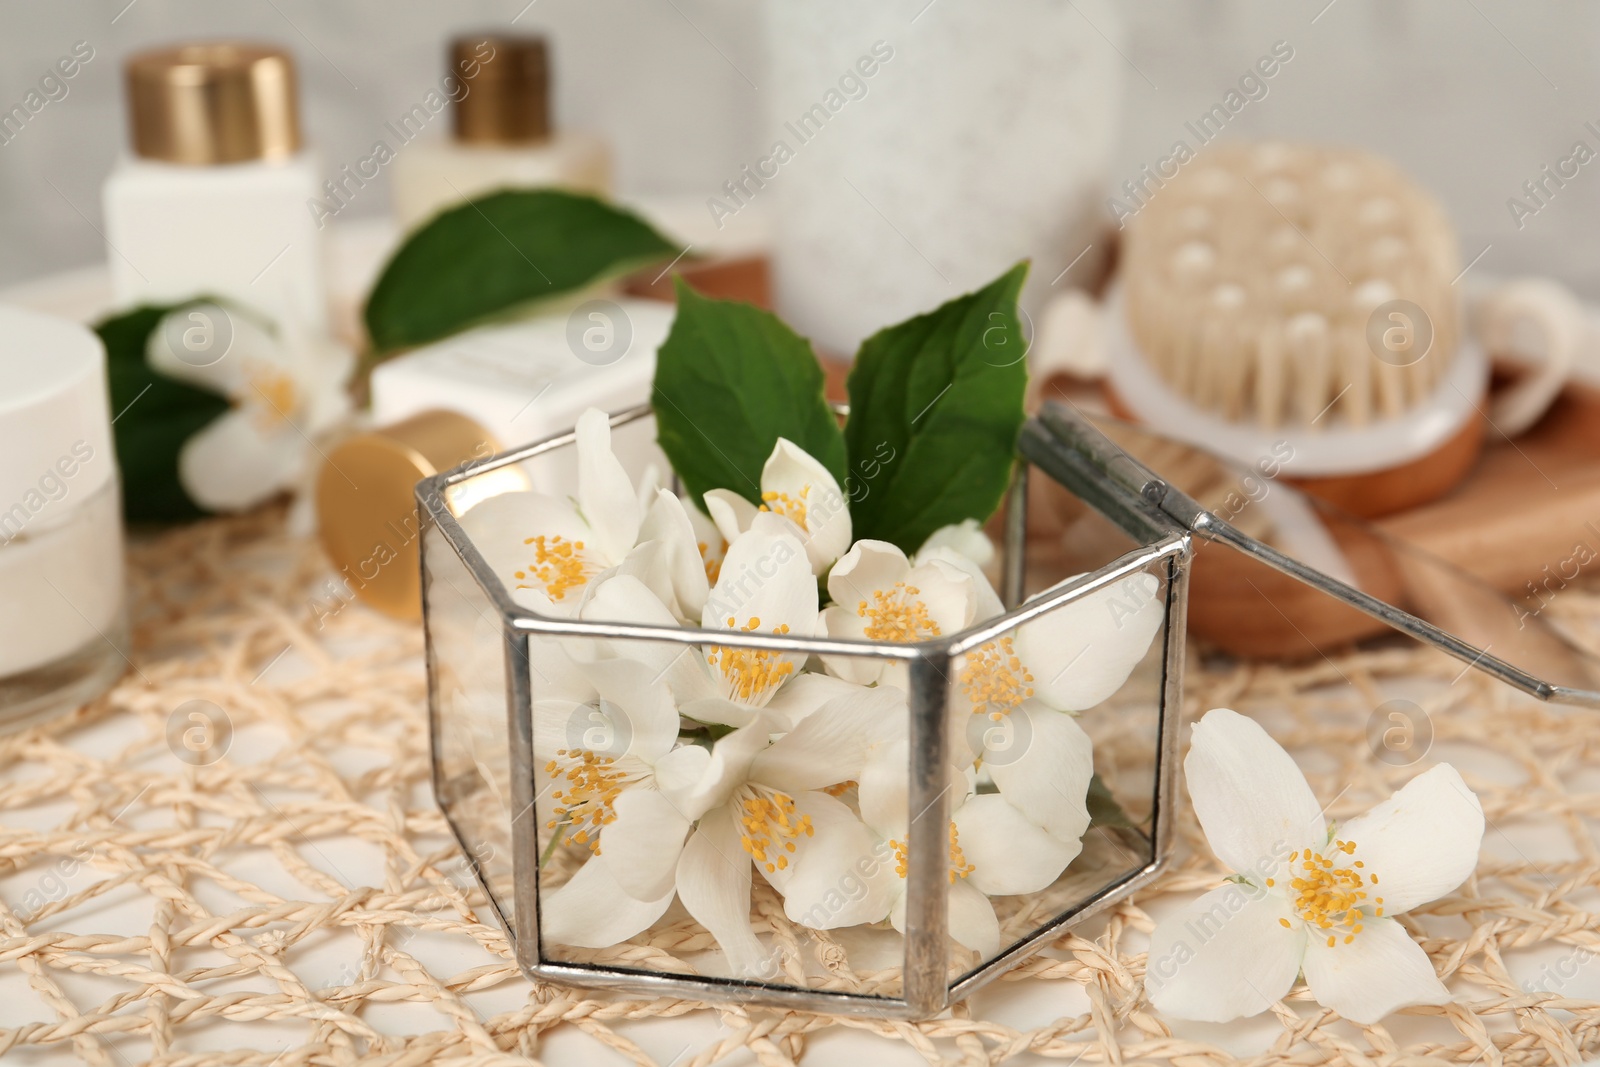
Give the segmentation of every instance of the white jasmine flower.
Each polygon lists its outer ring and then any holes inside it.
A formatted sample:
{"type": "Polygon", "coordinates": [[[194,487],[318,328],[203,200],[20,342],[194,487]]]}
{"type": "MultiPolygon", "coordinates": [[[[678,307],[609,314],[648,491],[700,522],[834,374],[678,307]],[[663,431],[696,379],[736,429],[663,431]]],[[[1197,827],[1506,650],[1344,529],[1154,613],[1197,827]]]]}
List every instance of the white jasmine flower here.
{"type": "MultiPolygon", "coordinates": [[[[1059,607],[972,651],[957,665],[956,700],[996,722],[1030,699],[1056,711],[1081,712],[1104,701],[1119,689],[1148,650],[1166,615],[1157,595],[1161,584],[1153,574],[1139,571],[1059,607]]],[[[941,553],[936,559],[952,558],[941,553]]]]}
{"type": "MultiPolygon", "coordinates": [[[[1092,743],[1074,717],[1113,696],[1147,652],[1165,617],[1157,595],[1159,580],[1147,573],[1135,573],[1063,606],[973,650],[958,659],[951,692],[954,744],[964,745],[1009,802],[1063,841],[1078,842],[1088,826],[1087,790],[1093,772],[1092,743]]],[[[995,595],[975,565],[967,571],[979,585],[978,602],[995,595]]],[[[948,548],[935,549],[933,559],[959,566],[960,556],[948,548]]]]}
{"type": "Polygon", "coordinates": [[[737,493],[726,489],[711,490],[704,494],[707,512],[730,545],[750,528],[757,514],[771,511],[791,521],[797,527],[814,575],[821,575],[849,548],[853,534],[847,501],[834,477],[822,464],[791,441],[780,437],[764,466],[760,480],[761,505],[757,507],[737,493]]]}
{"type": "MultiPolygon", "coordinates": [[[[817,585],[794,524],[778,515],[757,513],[749,529],[730,544],[702,613],[701,626],[708,631],[729,630],[812,637],[818,621],[817,585]]],[[[805,653],[717,645],[710,636],[707,644],[680,656],[668,678],[684,714],[700,721],[740,726],[755,720],[755,712],[778,701],[780,716],[768,716],[779,730],[790,727],[822,701],[847,689],[843,682],[803,673],[805,653]]]]}
{"type": "Polygon", "coordinates": [[[461,517],[462,526],[518,602],[543,615],[570,616],[577,614],[590,583],[619,567],[641,580],[680,618],[700,610],[707,585],[693,530],[678,498],[663,489],[642,498],[611,448],[609,418],[593,407],[581,415],[576,426],[577,497],[564,499],[537,492],[513,492],[487,498],[461,517]]]}
{"type": "MultiPolygon", "coordinates": [[[[801,855],[791,878],[783,887],[787,917],[808,927],[825,929],[888,918],[895,929],[904,931],[909,848],[908,823],[909,747],[901,717],[898,737],[870,746],[857,791],[865,833],[840,834],[801,855]]],[[[951,937],[964,946],[987,957],[999,951],[1000,929],[990,897],[1039,892],[1052,884],[1082,850],[1079,838],[1065,839],[1037,823],[1000,793],[975,794],[969,774],[953,767],[948,770],[953,790],[948,839],[948,918],[951,937]]]]}
{"type": "MultiPolygon", "coordinates": [[[[823,610],[819,626],[826,636],[903,643],[958,633],[973,623],[976,603],[975,582],[968,573],[938,558],[914,566],[899,548],[887,542],[861,539],[828,571],[827,588],[834,603],[823,610]]],[[[822,658],[833,675],[861,684],[875,684],[889,674],[896,685],[906,687],[904,664],[862,657],[826,656],[822,658]]]]}
{"type": "Polygon", "coordinates": [[[624,941],[652,925],[672,902],[671,891],[642,902],[626,894],[596,857],[612,844],[605,830],[615,819],[616,802],[629,790],[640,789],[668,793],[700,777],[708,754],[696,746],[678,747],[679,716],[666,689],[652,682],[653,671],[646,664],[620,659],[578,663],[548,649],[543,659],[544,685],[537,687],[532,713],[534,750],[542,841],[548,849],[560,842],[583,848],[593,855],[567,883],[545,895],[541,903],[541,932],[553,941],[585,947],[603,947],[624,941]]]}
{"type": "MultiPolygon", "coordinates": [[[[722,646],[710,632],[702,645],[628,639],[562,639],[575,654],[590,659],[628,658],[650,666],[656,682],[671,689],[684,716],[703,722],[739,727],[754,721],[760,709],[775,732],[788,729],[827,700],[858,688],[843,680],[804,671],[805,654],[722,646]]],[[[730,550],[701,616],[706,631],[740,630],[807,636],[815,632],[817,588],[791,523],[767,514],[730,550]]],[[[655,589],[624,565],[590,581],[577,613],[579,618],[665,627],[681,625],[655,589]]]]}
{"type": "MultiPolygon", "coordinates": [[[[903,718],[905,695],[894,690],[857,688],[824,704],[770,746],[771,724],[763,716],[717,740],[701,762],[698,780],[677,790],[628,790],[616,799],[614,820],[605,827],[601,858],[622,890],[639,901],[656,900],[674,888],[687,911],[713,934],[734,976],[760,977],[767,953],[752,929],[750,913],[753,866],[781,893],[813,850],[852,850],[866,843],[866,832],[856,815],[825,788],[859,774],[869,745],[897,715],[903,718]]],[[[875,901],[843,920],[848,924],[867,921],[875,901]]]]}
{"type": "Polygon", "coordinates": [[[1452,766],[1441,764],[1421,774],[1387,800],[1340,827],[1329,829],[1307,782],[1289,755],[1254,721],[1227,709],[1214,709],[1195,725],[1185,767],[1189,794],[1212,849],[1237,874],[1228,885],[1206,894],[1158,926],[1152,935],[1146,984],[1153,1005],[1173,1017],[1219,1022],[1259,1013],[1284,996],[1302,973],[1315,1000],[1352,1021],[1367,1025],[1404,1006],[1447,1003],[1451,998],[1425,954],[1394,917],[1460,886],[1475,867],[1484,827],[1481,805],[1452,766]]]}
{"type": "Polygon", "coordinates": [[[326,337],[303,335],[290,325],[279,330],[237,309],[225,310],[213,303],[185,304],[171,312],[151,334],[146,347],[147,363],[162,375],[224,396],[233,407],[189,437],[178,453],[178,477],[184,491],[199,507],[216,512],[240,511],[306,483],[320,458],[313,441],[348,416],[351,404],[345,387],[355,366],[351,350],[326,337]]]}

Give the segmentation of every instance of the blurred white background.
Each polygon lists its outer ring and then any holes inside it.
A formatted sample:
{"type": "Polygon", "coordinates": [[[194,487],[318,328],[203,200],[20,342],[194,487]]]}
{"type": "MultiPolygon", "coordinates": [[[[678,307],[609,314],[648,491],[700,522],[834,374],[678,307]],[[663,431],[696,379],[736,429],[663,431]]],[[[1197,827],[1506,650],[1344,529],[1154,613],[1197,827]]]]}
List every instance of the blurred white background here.
{"type": "MultiPolygon", "coordinates": [[[[384,127],[440,82],[444,39],[456,31],[543,30],[554,38],[557,119],[604,132],[615,144],[620,191],[708,197],[771,143],[759,88],[765,71],[760,4],[747,0],[474,0],[353,4],[308,0],[146,0],[43,4],[0,0],[0,111],[9,110],[76,41],[87,41],[96,53],[61,100],[51,102],[0,150],[0,285],[101,259],[99,188],[125,138],[120,87],[122,57],[134,49],[181,39],[244,36],[281,41],[298,57],[307,134],[330,172],[367,154],[384,127]]],[[[1126,24],[1102,26],[1124,82],[1124,112],[1112,176],[1115,185],[1167,153],[1185,125],[1215,104],[1275,41],[1289,41],[1295,57],[1230,124],[1228,135],[1316,138],[1363,144],[1397,159],[1443,199],[1458,224],[1464,261],[1488,248],[1477,269],[1498,274],[1550,272],[1589,296],[1600,296],[1600,262],[1586,239],[1600,220],[1600,163],[1584,167],[1518,228],[1506,202],[1583,140],[1600,152],[1600,90],[1600,6],[1573,1],[1514,6],[1509,0],[1134,0],[1119,5],[1126,24]]],[[[905,48],[947,8],[980,0],[933,0],[904,33],[905,48]]],[[[386,174],[351,207],[350,216],[387,212],[386,174]]],[[[1018,136],[1049,137],[1049,130],[1020,130],[1018,136]]]]}

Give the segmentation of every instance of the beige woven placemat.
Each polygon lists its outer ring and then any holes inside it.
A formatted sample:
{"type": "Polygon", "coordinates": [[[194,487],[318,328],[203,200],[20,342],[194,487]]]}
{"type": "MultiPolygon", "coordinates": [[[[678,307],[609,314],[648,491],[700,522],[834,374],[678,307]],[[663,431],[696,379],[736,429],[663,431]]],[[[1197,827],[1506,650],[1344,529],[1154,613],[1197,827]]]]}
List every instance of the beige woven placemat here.
{"type": "MultiPolygon", "coordinates": [[[[930,1063],[997,1064],[1040,1056],[1065,1063],[1162,1062],[1184,1067],[1231,1063],[1218,1028],[1169,1026],[1141,997],[1149,902],[1216,886],[1220,874],[1186,817],[1179,860],[1160,884],[1005,979],[1045,985],[1064,1005],[1058,1018],[1023,1031],[961,1006],[940,1020],[911,1024],[712,1008],[681,1000],[611,1001],[524,980],[469,882],[429,790],[420,632],[335,600],[322,557],[271,513],[177,530],[133,549],[134,665],[114,692],[74,716],[0,741],[0,983],[0,1053],[14,1061],[176,1066],[536,1061],[553,1029],[572,1028],[627,1060],[653,1062],[625,1033],[636,1021],[715,1011],[725,1038],[681,1052],[673,1067],[704,1067],[744,1049],[762,1064],[794,1064],[821,1028],[848,1026],[908,1045],[930,1063]],[[174,712],[198,700],[224,710],[228,755],[179,758],[174,712]]],[[[1301,761],[1334,818],[1353,816],[1417,771],[1375,760],[1367,741],[1368,720],[1396,684],[1412,687],[1435,732],[1431,757],[1455,761],[1480,795],[1490,824],[1478,872],[1461,890],[1406,919],[1460,999],[1449,1009],[1417,1009],[1364,1029],[1334,1018],[1297,991],[1277,1008],[1257,1063],[1573,1063],[1600,1051],[1600,1003],[1575,994],[1599,981],[1598,847],[1592,821],[1600,805],[1596,714],[1544,707],[1422,652],[1388,650],[1322,661],[1298,670],[1255,668],[1191,672],[1188,713],[1222,703],[1258,715],[1301,761]]],[[[1569,588],[1548,611],[1599,635],[1600,598],[1569,588]]]]}

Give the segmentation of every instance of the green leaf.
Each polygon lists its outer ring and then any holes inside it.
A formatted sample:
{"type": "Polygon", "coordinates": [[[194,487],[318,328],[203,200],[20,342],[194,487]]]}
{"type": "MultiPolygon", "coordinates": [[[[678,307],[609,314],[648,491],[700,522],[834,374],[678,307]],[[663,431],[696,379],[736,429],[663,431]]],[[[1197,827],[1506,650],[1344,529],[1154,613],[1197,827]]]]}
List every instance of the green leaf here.
{"type": "Polygon", "coordinates": [[[433,341],[533,301],[567,294],[603,277],[676,254],[681,250],[634,214],[588,196],[553,189],[501,191],[445,211],[410,235],[389,261],[369,297],[364,315],[372,345],[381,354],[433,341]]]}
{"type": "Polygon", "coordinates": [[[677,313],[670,334],[659,350],[652,397],[660,445],[697,505],[703,508],[703,494],[710,489],[728,489],[759,505],[759,476],[779,437],[787,438],[824,464],[843,485],[845,446],[835,417],[824,398],[824,374],[808,342],[772,314],[744,303],[704,298],[677,279],[677,313]]]}
{"type": "Polygon", "coordinates": [[[853,537],[886,540],[912,553],[938,528],[970,518],[983,522],[996,510],[1007,486],[1014,459],[1014,445],[1023,420],[1026,383],[1025,346],[1015,305],[1029,265],[1023,261],[986,287],[873,335],[863,343],[848,380],[850,416],[844,429],[849,459],[853,537]]]}
{"type": "Polygon", "coordinates": [[[164,522],[191,519],[205,514],[185,493],[178,478],[178,455],[186,440],[229,409],[229,402],[220,395],[158,374],[146,362],[146,345],[161,319],[179,305],[143,306],[101,321],[95,328],[105,345],[115,445],[121,474],[124,512],[129,521],[164,522]]]}
{"type": "Polygon", "coordinates": [[[1115,799],[1107,786],[1098,774],[1093,774],[1089,783],[1086,798],[1086,806],[1090,816],[1090,825],[1128,828],[1133,829],[1139,828],[1115,799]]]}

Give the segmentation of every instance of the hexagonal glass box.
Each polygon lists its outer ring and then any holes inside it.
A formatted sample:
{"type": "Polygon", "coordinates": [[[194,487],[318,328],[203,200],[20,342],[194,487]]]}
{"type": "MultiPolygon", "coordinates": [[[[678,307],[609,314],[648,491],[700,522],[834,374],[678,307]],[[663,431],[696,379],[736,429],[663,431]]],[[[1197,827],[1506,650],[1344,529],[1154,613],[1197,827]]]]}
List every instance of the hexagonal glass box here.
{"type": "MultiPolygon", "coordinates": [[[[512,575],[492,564],[506,549],[476,543],[463,517],[495,496],[527,486],[557,499],[578,492],[577,433],[564,433],[427,480],[418,486],[435,792],[527,974],[543,980],[629,992],[883,1016],[924,1017],[963,997],[1152,877],[1169,852],[1190,534],[1112,478],[1067,463],[1050,482],[1019,462],[992,563],[968,546],[960,561],[927,545],[907,560],[911,572],[860,565],[846,579],[817,581],[822,604],[867,621],[861,636],[826,636],[849,626],[770,627],[741,611],[740,597],[771,604],[769,566],[706,549],[710,603],[732,597],[726,630],[606,618],[599,582],[629,570],[577,571],[545,593],[575,592],[571,615],[535,611],[512,575]],[[974,597],[973,621],[955,633],[894,611],[905,581],[952,583],[974,597]],[[1061,509],[1097,525],[1098,536],[1059,543],[1061,509]],[[707,685],[751,718],[705,713],[694,695],[707,685]],[[1030,483],[1036,511],[1053,509],[1040,537],[1025,538],[1030,483]]],[[[611,447],[638,487],[670,481],[648,409],[611,418],[611,447]]]]}

